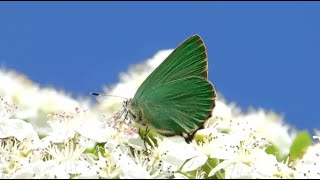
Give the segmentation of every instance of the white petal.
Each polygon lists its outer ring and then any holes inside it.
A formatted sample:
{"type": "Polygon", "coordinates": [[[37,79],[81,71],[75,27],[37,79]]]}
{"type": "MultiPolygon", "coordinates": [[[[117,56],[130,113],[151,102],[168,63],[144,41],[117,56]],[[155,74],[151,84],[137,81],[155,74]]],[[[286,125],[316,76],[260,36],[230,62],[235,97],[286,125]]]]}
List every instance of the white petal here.
{"type": "Polygon", "coordinates": [[[253,179],[253,169],[252,167],[247,165],[240,162],[240,163],[233,164],[225,168],[225,178],[228,179],[247,179],[253,179]]]}
{"type": "Polygon", "coordinates": [[[159,144],[163,150],[167,150],[168,152],[167,156],[163,157],[163,161],[169,163],[170,165],[171,166],[175,168],[171,170],[177,170],[181,168],[181,167],[185,162],[187,160],[198,155],[199,153],[191,144],[187,144],[184,139],[183,137],[177,136],[176,136],[168,138],[164,138],[163,142],[159,144]]]}
{"type": "Polygon", "coordinates": [[[203,165],[207,162],[208,158],[206,155],[201,155],[197,156],[191,159],[183,166],[182,170],[183,172],[187,172],[195,170],[203,165]]]}
{"type": "Polygon", "coordinates": [[[68,173],[66,173],[66,171],[58,166],[57,162],[53,161],[49,161],[43,162],[44,161],[39,161],[34,163],[33,163],[23,169],[18,170],[12,177],[13,178],[30,178],[28,177],[35,179],[33,178],[42,179],[51,179],[55,178],[62,179],[66,179],[70,178],[68,173]]]}
{"type": "Polygon", "coordinates": [[[77,132],[83,136],[91,139],[97,142],[102,143],[100,142],[105,142],[108,140],[106,135],[107,133],[103,122],[96,120],[89,120],[91,121],[87,121],[81,124],[75,128],[77,132]]]}
{"type": "Polygon", "coordinates": [[[20,141],[27,139],[31,140],[36,139],[36,140],[39,139],[37,133],[33,128],[31,124],[19,119],[10,119],[5,122],[5,123],[0,125],[0,138],[5,138],[11,136],[15,137],[16,138],[20,141]]]}
{"type": "Polygon", "coordinates": [[[121,160],[119,161],[120,169],[120,178],[123,179],[151,179],[150,173],[145,170],[147,169],[145,169],[133,162],[133,160],[126,156],[122,156],[121,160]]]}
{"type": "Polygon", "coordinates": [[[14,174],[13,174],[11,178],[14,179],[33,179],[35,176],[36,175],[34,171],[30,168],[31,169],[23,169],[18,171],[14,174]]]}
{"type": "Polygon", "coordinates": [[[174,173],[174,179],[190,179],[188,177],[180,173],[174,173]]]}
{"type": "Polygon", "coordinates": [[[79,160],[69,160],[65,161],[62,161],[60,165],[62,169],[63,169],[67,172],[73,174],[80,174],[84,172],[88,171],[88,167],[90,167],[88,162],[79,160]]]}
{"type": "Polygon", "coordinates": [[[211,170],[208,176],[209,177],[210,177],[216,174],[216,172],[217,172],[222,169],[224,169],[232,164],[233,164],[233,162],[228,160],[226,160],[222,162],[213,169],[211,170]]]}

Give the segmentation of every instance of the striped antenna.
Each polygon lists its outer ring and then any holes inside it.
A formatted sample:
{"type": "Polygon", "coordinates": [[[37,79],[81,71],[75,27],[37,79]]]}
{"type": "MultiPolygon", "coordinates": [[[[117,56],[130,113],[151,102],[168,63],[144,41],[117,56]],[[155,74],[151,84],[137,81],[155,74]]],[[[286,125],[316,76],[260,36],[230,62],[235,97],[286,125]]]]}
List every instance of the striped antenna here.
{"type": "Polygon", "coordinates": [[[115,97],[122,98],[127,100],[129,99],[121,96],[111,95],[103,94],[92,92],[91,91],[91,95],[98,96],[106,96],[115,97]]]}

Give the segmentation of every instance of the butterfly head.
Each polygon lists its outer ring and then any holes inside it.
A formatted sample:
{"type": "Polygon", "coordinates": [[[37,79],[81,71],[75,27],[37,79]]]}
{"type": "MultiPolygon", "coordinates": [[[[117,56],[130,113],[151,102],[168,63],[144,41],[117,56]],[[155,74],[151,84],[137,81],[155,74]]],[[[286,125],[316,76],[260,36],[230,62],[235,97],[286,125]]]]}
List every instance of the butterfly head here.
{"type": "Polygon", "coordinates": [[[141,111],[139,107],[137,102],[133,99],[131,98],[125,101],[124,102],[123,106],[124,110],[129,117],[133,120],[137,122],[141,121],[141,111]]]}

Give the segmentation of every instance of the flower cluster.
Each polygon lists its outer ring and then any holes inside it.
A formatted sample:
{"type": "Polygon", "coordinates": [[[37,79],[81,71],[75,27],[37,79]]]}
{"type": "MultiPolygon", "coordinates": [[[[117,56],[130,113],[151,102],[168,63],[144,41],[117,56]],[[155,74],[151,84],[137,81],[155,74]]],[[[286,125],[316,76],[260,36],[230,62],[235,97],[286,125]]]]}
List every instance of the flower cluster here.
{"type": "MultiPolygon", "coordinates": [[[[148,133],[144,126],[137,124],[130,119],[124,118],[121,113],[121,101],[112,97],[98,98],[98,103],[94,104],[85,98],[76,100],[61,92],[47,88],[41,88],[23,76],[11,71],[0,70],[0,83],[9,85],[0,87],[0,120],[0,178],[7,178],[173,178],[179,179],[198,178],[216,178],[220,179],[229,178],[320,178],[320,137],[318,130],[312,138],[308,132],[298,132],[283,122],[283,118],[275,113],[261,109],[244,112],[233,103],[227,103],[219,92],[212,116],[206,122],[203,128],[197,131],[192,141],[187,143],[183,137],[177,136],[167,137],[159,135],[152,130],[148,133]]],[[[120,78],[120,82],[111,88],[105,88],[106,93],[128,97],[132,97],[135,91],[147,76],[172,50],[160,51],[155,57],[131,68],[128,73],[123,73],[120,78]]]]}

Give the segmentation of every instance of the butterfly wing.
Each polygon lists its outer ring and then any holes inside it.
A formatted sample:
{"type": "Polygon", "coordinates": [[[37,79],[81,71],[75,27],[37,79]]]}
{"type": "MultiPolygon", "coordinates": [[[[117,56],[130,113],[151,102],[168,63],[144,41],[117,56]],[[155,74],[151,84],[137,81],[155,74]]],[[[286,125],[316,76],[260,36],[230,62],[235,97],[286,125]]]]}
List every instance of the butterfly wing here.
{"type": "Polygon", "coordinates": [[[216,94],[213,85],[203,77],[191,76],[168,82],[163,84],[152,91],[148,91],[144,96],[145,97],[137,102],[142,113],[142,120],[147,124],[155,128],[159,133],[167,135],[182,135],[182,133],[191,133],[197,130],[211,114],[212,110],[215,105],[215,100],[216,94]]]}
{"type": "Polygon", "coordinates": [[[190,76],[197,76],[207,78],[207,57],[206,50],[203,41],[199,35],[194,35],[189,38],[181,44],[160,64],[147,78],[141,85],[135,94],[134,99],[138,99],[142,97],[146,93],[164,84],[164,83],[190,76]]]}

